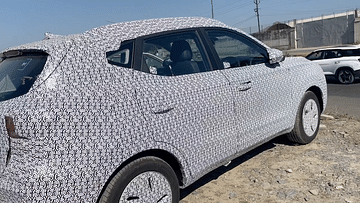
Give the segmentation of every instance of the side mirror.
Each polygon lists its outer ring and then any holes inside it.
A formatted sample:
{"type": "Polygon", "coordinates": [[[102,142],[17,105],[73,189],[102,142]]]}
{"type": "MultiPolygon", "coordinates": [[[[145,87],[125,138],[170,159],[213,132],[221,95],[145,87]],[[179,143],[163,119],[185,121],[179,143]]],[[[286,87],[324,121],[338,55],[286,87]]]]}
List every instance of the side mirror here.
{"type": "Polygon", "coordinates": [[[268,50],[269,62],[271,64],[275,64],[280,62],[284,60],[285,58],[285,56],[284,56],[282,51],[275,49],[270,49],[268,50]]]}

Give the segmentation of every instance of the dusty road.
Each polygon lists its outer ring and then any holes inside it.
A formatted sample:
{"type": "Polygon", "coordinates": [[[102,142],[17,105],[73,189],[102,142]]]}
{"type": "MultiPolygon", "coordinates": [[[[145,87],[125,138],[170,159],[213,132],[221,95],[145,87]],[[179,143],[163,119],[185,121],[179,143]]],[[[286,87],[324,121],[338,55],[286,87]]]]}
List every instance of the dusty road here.
{"type": "Polygon", "coordinates": [[[265,203],[310,202],[317,203],[321,202],[332,203],[351,203],[360,202],[360,122],[352,118],[341,116],[334,116],[334,119],[326,120],[322,120],[322,124],[326,125],[326,128],[322,128],[317,138],[311,143],[307,145],[294,145],[282,137],[273,140],[240,157],[232,162],[228,167],[221,167],[198,181],[187,189],[182,191],[182,198],[181,203],[208,203],[212,202],[219,203],[233,202],[238,203],[265,203]]]}
{"type": "Polygon", "coordinates": [[[354,84],[345,85],[341,84],[338,84],[336,80],[332,77],[327,77],[328,87],[328,97],[327,112],[339,114],[346,114],[350,116],[353,116],[359,119],[360,119],[360,79],[357,79],[354,84]]]}

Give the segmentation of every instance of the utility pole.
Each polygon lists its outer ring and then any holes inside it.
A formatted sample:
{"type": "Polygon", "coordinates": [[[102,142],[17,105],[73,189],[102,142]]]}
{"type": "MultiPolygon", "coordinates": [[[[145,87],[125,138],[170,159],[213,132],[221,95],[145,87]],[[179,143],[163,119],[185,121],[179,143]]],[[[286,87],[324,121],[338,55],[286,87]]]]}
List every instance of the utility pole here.
{"type": "Polygon", "coordinates": [[[258,23],[258,31],[260,34],[260,26],[259,11],[258,5],[260,2],[260,0],[254,0],[254,2],[256,6],[256,8],[254,10],[256,14],[258,23]]]}
{"type": "Polygon", "coordinates": [[[211,0],[212,14],[212,19],[214,19],[214,15],[213,4],[213,0],[211,0]]]}

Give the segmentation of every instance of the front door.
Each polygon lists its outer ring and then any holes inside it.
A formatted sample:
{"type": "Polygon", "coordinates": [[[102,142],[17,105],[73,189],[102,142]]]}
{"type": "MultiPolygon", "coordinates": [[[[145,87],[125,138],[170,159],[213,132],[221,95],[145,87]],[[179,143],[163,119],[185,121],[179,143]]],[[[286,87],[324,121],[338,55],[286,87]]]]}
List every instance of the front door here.
{"type": "Polygon", "coordinates": [[[271,65],[267,64],[268,56],[266,49],[259,45],[254,41],[238,33],[225,30],[212,30],[210,29],[206,31],[221,62],[220,64],[226,69],[221,71],[229,81],[232,88],[235,105],[235,111],[238,129],[238,134],[239,150],[249,147],[284,129],[284,125],[289,119],[291,96],[290,88],[286,86],[291,79],[289,74],[290,72],[288,68],[279,66],[281,64],[271,65]]]}

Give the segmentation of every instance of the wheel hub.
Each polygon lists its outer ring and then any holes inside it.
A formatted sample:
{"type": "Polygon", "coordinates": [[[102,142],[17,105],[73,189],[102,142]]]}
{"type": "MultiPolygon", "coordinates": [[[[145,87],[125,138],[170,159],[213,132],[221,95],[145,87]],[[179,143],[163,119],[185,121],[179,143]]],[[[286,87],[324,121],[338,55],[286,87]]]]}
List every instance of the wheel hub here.
{"type": "Polygon", "coordinates": [[[313,136],[317,129],[319,120],[318,109],[316,102],[312,99],[309,99],[305,104],[303,110],[302,118],[304,130],[306,135],[310,137],[311,136],[313,136]]]}
{"type": "Polygon", "coordinates": [[[338,77],[341,83],[352,83],[354,79],[354,77],[350,70],[343,70],[345,71],[341,71],[339,74],[339,77],[338,77]]]}
{"type": "Polygon", "coordinates": [[[171,187],[167,179],[161,173],[150,171],[152,172],[145,172],[140,174],[133,179],[126,187],[121,195],[119,203],[134,203],[147,202],[172,203],[172,194],[171,187]]]}

